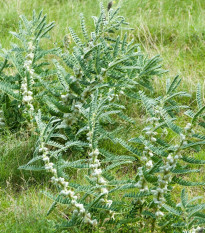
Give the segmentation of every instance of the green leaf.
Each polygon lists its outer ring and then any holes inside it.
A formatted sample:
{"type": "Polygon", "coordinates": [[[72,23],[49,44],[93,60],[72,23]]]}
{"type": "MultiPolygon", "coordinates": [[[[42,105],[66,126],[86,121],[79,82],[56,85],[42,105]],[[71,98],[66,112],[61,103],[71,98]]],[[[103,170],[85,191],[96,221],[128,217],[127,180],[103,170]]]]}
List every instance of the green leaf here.
{"type": "Polygon", "coordinates": [[[181,216],[182,214],[182,212],[166,204],[161,205],[170,213],[175,214],[173,215],[181,216]]]}
{"type": "Polygon", "coordinates": [[[179,184],[183,186],[196,186],[205,185],[205,182],[193,182],[184,180],[178,177],[174,176],[172,180],[173,182],[179,184]]]}
{"type": "Polygon", "coordinates": [[[196,172],[200,172],[200,169],[185,169],[177,168],[179,169],[175,168],[177,169],[172,170],[172,173],[175,174],[184,174],[196,172]]]}
{"type": "Polygon", "coordinates": [[[203,106],[203,101],[201,87],[200,83],[198,83],[197,88],[196,97],[198,108],[199,109],[201,109],[203,106]]]}
{"type": "Polygon", "coordinates": [[[199,164],[205,164],[205,160],[201,160],[191,157],[184,156],[183,155],[182,160],[188,163],[195,164],[201,165],[199,164]]]}
{"type": "Polygon", "coordinates": [[[115,141],[116,142],[123,146],[125,148],[129,151],[133,153],[134,155],[141,156],[141,153],[136,149],[138,148],[135,148],[132,146],[128,144],[123,140],[118,138],[116,138],[115,141]]]}
{"type": "Polygon", "coordinates": [[[181,202],[184,208],[186,207],[188,199],[188,196],[186,192],[186,189],[183,189],[181,193],[181,202]]]}
{"type": "Polygon", "coordinates": [[[0,90],[4,92],[9,95],[15,99],[20,101],[22,100],[22,96],[14,92],[15,90],[12,89],[12,85],[8,83],[0,81],[0,90]]]}
{"type": "Polygon", "coordinates": [[[36,171],[41,171],[45,170],[45,169],[44,165],[43,167],[41,167],[34,165],[23,165],[18,168],[19,169],[23,170],[36,171]]]}
{"type": "Polygon", "coordinates": [[[106,172],[111,170],[117,167],[127,164],[131,164],[133,162],[129,161],[119,161],[115,163],[113,163],[105,168],[103,171],[107,171],[106,172]]]}
{"type": "Polygon", "coordinates": [[[205,109],[205,106],[203,106],[203,108],[202,106],[196,114],[195,114],[192,120],[192,124],[194,124],[196,121],[198,116],[199,117],[205,109]]]}
{"type": "Polygon", "coordinates": [[[134,198],[142,198],[143,197],[152,195],[152,193],[144,191],[145,192],[139,192],[135,193],[137,192],[133,192],[126,194],[125,193],[123,197],[134,198]]]}
{"type": "Polygon", "coordinates": [[[193,207],[188,209],[188,217],[190,218],[191,217],[198,212],[205,209],[205,204],[201,204],[197,205],[193,207]]]}
{"type": "Polygon", "coordinates": [[[170,85],[170,81],[167,82],[167,91],[166,89],[167,94],[171,94],[172,92],[176,90],[181,81],[181,77],[180,79],[178,74],[174,79],[170,85]]]}

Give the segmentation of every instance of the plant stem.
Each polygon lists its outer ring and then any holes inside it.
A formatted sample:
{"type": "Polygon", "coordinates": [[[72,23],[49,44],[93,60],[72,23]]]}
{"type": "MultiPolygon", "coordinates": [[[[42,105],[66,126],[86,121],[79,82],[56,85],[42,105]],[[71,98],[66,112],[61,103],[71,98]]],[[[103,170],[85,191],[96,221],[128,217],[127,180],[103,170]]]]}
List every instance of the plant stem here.
{"type": "Polygon", "coordinates": [[[151,232],[154,233],[155,229],[155,227],[156,219],[153,219],[152,222],[151,228],[151,232]]]}

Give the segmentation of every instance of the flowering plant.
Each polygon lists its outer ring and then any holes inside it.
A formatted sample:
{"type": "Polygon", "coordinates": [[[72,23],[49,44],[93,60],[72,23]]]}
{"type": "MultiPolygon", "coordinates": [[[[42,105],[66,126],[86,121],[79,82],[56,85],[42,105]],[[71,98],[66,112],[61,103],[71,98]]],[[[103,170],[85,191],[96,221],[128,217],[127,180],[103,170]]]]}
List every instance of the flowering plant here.
{"type": "Polygon", "coordinates": [[[20,45],[16,44],[12,44],[12,48],[9,50],[2,49],[0,55],[4,60],[1,66],[0,73],[0,90],[3,91],[3,103],[5,98],[12,106],[12,109],[7,107],[3,109],[7,126],[11,126],[11,123],[16,126],[21,122],[28,123],[32,121],[34,114],[34,105],[38,108],[42,93],[41,87],[43,87],[42,77],[47,77],[53,74],[52,70],[48,71],[47,67],[49,63],[45,62],[43,59],[46,55],[51,54],[59,55],[60,51],[59,48],[54,48],[45,50],[40,47],[41,40],[45,38],[49,38],[48,33],[54,26],[53,22],[46,24],[46,15],[42,17],[42,10],[37,16],[34,10],[32,19],[30,22],[25,16],[21,16],[21,20],[19,23],[19,32],[10,32],[20,43],[20,45]],[[16,122],[11,121],[10,115],[14,115],[16,111],[16,122]]]}
{"type": "MultiPolygon", "coordinates": [[[[87,123],[77,134],[81,134],[86,131],[86,141],[70,141],[63,135],[53,132],[61,128],[61,123],[57,120],[51,119],[47,126],[41,122],[39,116],[36,118],[40,131],[41,138],[37,144],[36,150],[36,154],[43,153],[42,155],[35,157],[26,165],[21,167],[21,169],[32,170],[44,169],[50,172],[53,176],[51,180],[60,190],[59,195],[55,197],[48,193],[45,194],[54,200],[54,202],[49,212],[50,213],[58,203],[67,205],[74,210],[72,215],[67,217],[70,220],[61,224],[58,228],[69,228],[84,223],[91,223],[90,227],[98,226],[99,228],[107,224],[111,227],[115,226],[122,230],[123,223],[136,223],[133,227],[139,230],[144,227],[150,226],[152,232],[165,229],[169,232],[173,227],[177,229],[181,232],[203,226],[204,222],[204,215],[200,212],[205,208],[204,204],[190,206],[190,213],[194,214],[189,216],[194,218],[191,224],[182,225],[181,220],[172,217],[170,220],[170,214],[178,215],[178,210],[174,212],[173,208],[172,193],[176,185],[185,186],[191,186],[204,185],[204,182],[194,182],[184,179],[188,174],[200,172],[200,169],[193,169],[191,166],[205,164],[205,160],[198,160],[193,157],[185,155],[186,151],[190,153],[199,146],[204,144],[204,137],[196,132],[194,129],[203,107],[198,110],[194,115],[193,111],[191,123],[187,123],[183,129],[174,123],[176,119],[178,110],[183,107],[175,104],[172,108],[168,103],[177,93],[172,94],[176,88],[175,84],[180,80],[177,76],[169,85],[174,89],[163,98],[148,98],[143,92],[139,92],[142,103],[151,114],[151,118],[148,118],[146,126],[139,137],[131,139],[129,143],[117,137],[115,131],[108,131],[105,127],[102,120],[105,116],[109,116],[119,113],[124,107],[109,102],[109,95],[107,98],[99,96],[98,90],[92,97],[89,107],[81,108],[81,112],[87,123]],[[138,163],[137,175],[131,179],[117,179],[111,171],[115,168],[122,166],[128,166],[138,163]],[[133,155],[116,155],[105,149],[100,142],[108,139],[111,141],[113,146],[117,148],[116,143],[120,144],[133,155]],[[67,161],[62,158],[68,155],[67,149],[73,147],[82,147],[89,155],[79,160],[67,161]],[[76,179],[72,182],[65,181],[67,176],[63,170],[67,168],[71,168],[85,171],[83,173],[84,184],[79,183],[76,179]],[[44,167],[39,168],[31,164],[35,162],[41,158],[45,163],[44,167]],[[60,144],[56,141],[50,140],[57,137],[61,138],[67,141],[64,145],[60,144]],[[113,194],[116,192],[124,197],[123,201],[119,201],[113,194]],[[134,200],[128,206],[127,198],[131,198],[134,200]],[[58,150],[47,149],[55,146],[58,150]],[[57,163],[51,162],[54,158],[57,159],[57,163]],[[169,137],[173,132],[177,135],[176,136],[169,137]],[[133,143],[141,146],[134,147],[133,143]],[[51,127],[57,121],[59,123],[51,127]],[[127,194],[127,190],[133,191],[127,194]],[[48,138],[42,135],[48,135],[48,138]]],[[[197,97],[197,101],[201,104],[200,93],[200,88],[198,88],[197,97]]],[[[178,93],[178,95],[183,95],[188,96],[187,93],[178,93]]],[[[190,109],[184,113],[190,116],[190,109]]],[[[88,224],[82,224],[82,229],[86,227],[88,224]]]]}
{"type": "MultiPolygon", "coordinates": [[[[133,231],[139,232],[146,231],[149,227],[152,232],[160,231],[173,232],[173,228],[178,232],[189,232],[205,225],[204,204],[190,204],[183,189],[181,193],[181,202],[178,206],[173,203],[175,187],[204,185],[204,182],[192,182],[186,177],[191,173],[197,173],[201,171],[192,167],[205,164],[205,160],[200,160],[191,155],[195,151],[199,151],[205,143],[203,132],[205,125],[203,112],[205,108],[200,85],[198,85],[196,98],[198,107],[195,113],[186,105],[181,105],[177,98],[185,98],[191,96],[185,92],[176,91],[181,81],[177,75],[172,81],[167,79],[165,93],[157,97],[154,92],[153,77],[158,77],[165,72],[161,67],[159,56],[148,59],[141,51],[139,46],[133,41],[129,42],[126,33],[120,37],[118,32],[127,24],[123,16],[118,15],[119,9],[113,10],[110,3],[106,11],[101,3],[100,17],[93,17],[96,30],[88,34],[83,15],[80,15],[84,39],[80,39],[71,27],[69,31],[75,45],[71,47],[70,36],[66,36],[64,40],[66,51],[61,53],[60,49],[43,50],[40,46],[40,40],[48,35],[54,24],[46,24],[41,12],[37,17],[35,11],[30,22],[22,15],[23,24],[20,28],[20,33],[11,33],[20,40],[22,46],[13,45],[10,51],[4,51],[0,54],[4,59],[0,69],[0,88],[9,101],[13,101],[9,96],[15,99],[14,106],[18,105],[18,114],[28,123],[34,122],[37,127],[38,137],[33,158],[19,169],[45,171],[51,176],[50,180],[57,189],[44,192],[54,202],[48,211],[48,215],[60,205],[65,206],[64,212],[67,219],[57,226],[59,230],[73,228],[82,232],[91,232],[96,226],[100,231],[105,228],[122,232],[125,224],[133,231]],[[136,125],[132,118],[125,114],[126,104],[122,97],[128,100],[134,99],[137,104],[144,106],[141,132],[134,138],[127,140],[125,129],[118,126],[124,123],[130,124],[133,129],[136,125]],[[54,70],[50,70],[41,59],[48,54],[59,55],[58,59],[53,59],[54,70]],[[18,72],[12,76],[7,76],[5,71],[10,68],[14,68],[18,72]],[[182,113],[191,119],[184,124],[179,121],[182,113]],[[128,177],[119,176],[117,172],[127,168],[128,177]],[[52,81],[44,80],[47,76],[51,76],[52,81]],[[48,112],[45,108],[44,101],[47,105],[48,112]]],[[[4,116],[8,109],[3,108],[4,116]]]]}

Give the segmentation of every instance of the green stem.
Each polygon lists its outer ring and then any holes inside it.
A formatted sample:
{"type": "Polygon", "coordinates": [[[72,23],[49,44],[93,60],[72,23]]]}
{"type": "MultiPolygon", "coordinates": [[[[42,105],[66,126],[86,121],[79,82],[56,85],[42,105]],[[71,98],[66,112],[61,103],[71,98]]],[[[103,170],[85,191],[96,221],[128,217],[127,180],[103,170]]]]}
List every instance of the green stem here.
{"type": "Polygon", "coordinates": [[[139,210],[140,218],[140,225],[141,229],[143,226],[142,219],[143,219],[141,215],[142,214],[143,206],[141,206],[139,210]]]}
{"type": "Polygon", "coordinates": [[[152,222],[151,228],[151,232],[154,233],[155,229],[155,227],[156,219],[153,219],[152,222]]]}

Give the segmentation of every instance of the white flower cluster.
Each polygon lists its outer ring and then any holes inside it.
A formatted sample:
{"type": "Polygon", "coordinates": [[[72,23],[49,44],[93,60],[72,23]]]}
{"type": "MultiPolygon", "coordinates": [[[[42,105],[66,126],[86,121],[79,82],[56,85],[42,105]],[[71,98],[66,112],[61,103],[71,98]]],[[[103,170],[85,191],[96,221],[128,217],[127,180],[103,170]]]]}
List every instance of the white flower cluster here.
{"type": "Polygon", "coordinates": [[[101,68],[101,74],[104,75],[105,74],[107,70],[105,68],[101,68]]]}
{"type": "Polygon", "coordinates": [[[81,111],[81,109],[83,105],[81,102],[77,101],[73,101],[71,108],[71,109],[73,112],[76,118],[78,118],[78,116],[81,111]]]}
{"type": "Polygon", "coordinates": [[[187,144],[186,137],[186,135],[181,133],[180,136],[182,144],[185,145],[187,144]]]}
{"type": "Polygon", "coordinates": [[[34,75],[34,70],[32,68],[32,64],[34,56],[34,54],[35,46],[34,46],[32,41],[28,42],[28,52],[29,52],[27,56],[26,55],[26,60],[24,64],[24,66],[25,70],[29,73],[32,86],[34,83],[33,77],[34,75]]]}
{"type": "MultiPolygon", "coordinates": [[[[22,82],[21,86],[22,96],[23,94],[23,98],[22,100],[26,107],[30,113],[34,111],[34,108],[32,104],[33,96],[33,92],[31,91],[29,91],[28,86],[27,77],[26,74],[22,82]]],[[[28,71],[30,79],[31,81],[32,86],[34,83],[33,79],[34,71],[32,68],[32,62],[34,57],[34,53],[33,52],[35,48],[32,43],[33,42],[29,42],[28,45],[28,49],[29,53],[26,58],[26,60],[24,64],[24,67],[27,73],[28,71]]]]}
{"type": "Polygon", "coordinates": [[[44,161],[45,165],[45,169],[50,172],[51,172],[55,175],[57,175],[57,171],[54,167],[54,164],[50,162],[50,159],[48,155],[49,155],[49,151],[47,147],[45,147],[43,143],[42,143],[39,149],[39,152],[42,153],[42,160],[44,161]]]}
{"type": "Polygon", "coordinates": [[[149,168],[152,168],[153,167],[153,163],[151,159],[149,158],[153,157],[154,153],[153,155],[152,150],[151,152],[147,146],[146,145],[143,151],[143,156],[141,158],[142,161],[146,162],[146,166],[149,168]]]}
{"type": "Polygon", "coordinates": [[[69,94],[65,94],[64,96],[62,93],[61,98],[64,104],[65,103],[66,103],[69,97],[69,94]]]}
{"type": "MultiPolygon", "coordinates": [[[[152,150],[151,152],[147,146],[145,146],[143,152],[143,156],[141,158],[142,161],[146,162],[146,167],[149,169],[153,167],[153,162],[151,158],[152,158],[154,154],[153,154],[152,150]]],[[[145,135],[148,137],[151,142],[155,142],[157,141],[156,136],[158,133],[152,130],[155,128],[152,126],[148,126],[144,128],[143,131],[145,131],[145,135]]],[[[155,117],[149,119],[149,121],[153,124],[159,120],[158,118],[153,118],[155,117]]]]}
{"type": "MultiPolygon", "coordinates": [[[[155,189],[151,191],[153,195],[153,199],[154,203],[158,205],[159,208],[163,203],[165,201],[164,196],[168,191],[168,185],[170,181],[171,183],[171,176],[170,172],[176,167],[176,163],[178,159],[182,157],[181,155],[173,155],[171,152],[166,159],[165,163],[164,165],[160,167],[160,171],[162,174],[163,175],[158,175],[158,187],[155,189]]],[[[160,214],[157,215],[160,216],[160,214]]]]}
{"type": "MultiPolygon", "coordinates": [[[[144,128],[143,131],[145,131],[145,135],[148,137],[151,142],[155,142],[157,141],[156,136],[158,133],[154,131],[154,128],[157,123],[158,123],[159,119],[160,118],[153,117],[148,119],[148,122],[152,124],[151,125],[144,128]]],[[[143,161],[147,163],[145,164],[148,169],[151,169],[153,166],[153,162],[151,158],[154,156],[153,152],[146,146],[145,146],[143,151],[143,155],[141,158],[142,162],[143,161]]],[[[138,173],[139,179],[137,183],[136,182],[135,187],[139,188],[141,192],[148,191],[149,189],[147,185],[147,183],[144,177],[143,172],[143,168],[141,167],[138,168],[138,173]]]]}
{"type": "MultiPolygon", "coordinates": [[[[161,174],[158,175],[157,187],[151,191],[153,195],[153,200],[157,207],[155,214],[158,217],[162,217],[164,216],[163,212],[160,211],[160,207],[161,207],[165,200],[164,196],[168,191],[168,185],[170,181],[171,183],[171,172],[176,166],[177,160],[181,158],[183,156],[176,154],[170,153],[165,160],[164,165],[159,168],[161,174]]],[[[158,125],[160,118],[161,111],[161,107],[156,107],[155,109],[156,117],[149,118],[148,121],[151,124],[142,130],[145,131],[145,135],[148,137],[151,142],[157,142],[156,135],[159,133],[155,132],[154,133],[154,128],[158,125]]],[[[153,155],[153,154],[149,149],[146,145],[143,152],[142,161],[146,162],[146,167],[151,168],[153,167],[153,163],[151,159],[150,159],[153,155]]],[[[136,185],[136,187],[140,188],[140,191],[144,191],[148,189],[147,188],[143,175],[142,168],[139,168],[139,170],[138,174],[140,177],[140,179],[136,185]]],[[[186,137],[184,134],[180,134],[181,144],[186,144],[186,137]]],[[[188,123],[185,128],[185,132],[191,132],[191,125],[192,124],[188,123]]],[[[167,130],[163,128],[163,135],[167,135],[167,130]]],[[[176,149],[177,152],[179,148],[177,144],[176,149]]]]}
{"type": "Polygon", "coordinates": [[[110,88],[108,94],[108,100],[111,101],[116,97],[118,97],[118,94],[115,94],[113,89],[110,88]]]}
{"type": "Polygon", "coordinates": [[[187,123],[187,124],[184,129],[186,130],[184,131],[188,131],[191,130],[192,125],[190,124],[192,123],[187,123]]]}
{"type": "Polygon", "coordinates": [[[155,215],[158,217],[163,217],[164,215],[164,213],[159,210],[155,212],[155,215]]]}
{"type": "Polygon", "coordinates": [[[155,142],[155,140],[156,142],[155,137],[158,133],[153,131],[153,129],[159,124],[160,116],[161,118],[161,113],[163,109],[162,107],[157,105],[158,106],[154,106],[155,117],[148,118],[147,121],[148,122],[152,125],[147,127],[143,130],[145,130],[147,135],[151,136],[151,141],[155,142]]]}
{"type": "MultiPolygon", "coordinates": [[[[91,170],[91,180],[92,180],[98,184],[98,185],[102,185],[106,186],[107,182],[102,176],[102,172],[101,167],[100,169],[101,164],[98,158],[99,152],[99,151],[97,148],[95,149],[92,148],[92,143],[91,145],[92,137],[92,131],[89,131],[87,134],[87,140],[91,143],[89,144],[92,151],[89,154],[89,160],[90,164],[89,166],[91,170]]],[[[112,204],[112,200],[109,200],[107,199],[108,195],[109,192],[107,188],[103,187],[104,188],[100,188],[100,194],[104,195],[102,199],[101,197],[101,202],[105,203],[109,208],[112,204]]]]}
{"type": "MultiPolygon", "coordinates": [[[[172,162],[170,157],[168,156],[165,166],[161,167],[160,170],[163,174],[163,179],[161,175],[158,175],[158,186],[156,189],[152,190],[151,191],[153,195],[153,200],[156,205],[157,203],[157,209],[155,213],[156,217],[163,217],[164,213],[163,212],[159,210],[162,204],[165,200],[163,195],[167,192],[167,188],[169,177],[167,168],[171,167],[172,162]]],[[[152,117],[148,119],[149,124],[151,125],[146,127],[142,130],[146,132],[145,133],[146,137],[148,137],[149,141],[153,142],[153,143],[157,141],[156,135],[158,135],[158,133],[154,131],[154,128],[158,125],[160,118],[160,112],[161,110],[159,106],[155,106],[155,112],[157,117],[152,117]]],[[[154,154],[149,149],[146,145],[143,152],[142,160],[146,162],[146,167],[149,169],[153,167],[153,163],[151,159],[150,159],[154,154]]],[[[140,179],[137,184],[140,189],[141,187],[140,191],[148,191],[148,188],[145,182],[146,182],[143,176],[142,168],[141,167],[138,173],[140,177],[140,179]]],[[[168,133],[163,131],[163,135],[168,133]]]]}
{"type": "Polygon", "coordinates": [[[159,116],[161,115],[161,111],[164,109],[160,106],[158,105],[156,106],[155,106],[154,110],[156,115],[159,116]]]}
{"type": "Polygon", "coordinates": [[[97,80],[103,81],[104,77],[102,75],[98,75],[96,76],[97,80]]]}
{"type": "Polygon", "coordinates": [[[182,232],[185,233],[197,233],[205,231],[204,230],[204,228],[202,228],[199,226],[196,228],[192,228],[191,230],[187,231],[186,230],[182,232]]]}
{"type": "Polygon", "coordinates": [[[164,136],[167,136],[168,135],[168,131],[167,128],[163,128],[162,133],[163,131],[162,135],[164,136]]]}
{"type": "Polygon", "coordinates": [[[0,127],[5,125],[4,120],[3,118],[0,118],[0,127]]]}
{"type": "Polygon", "coordinates": [[[193,136],[191,135],[196,133],[195,132],[192,128],[192,124],[191,123],[187,123],[187,124],[184,128],[186,134],[187,132],[188,136],[193,136]]]}
{"type": "Polygon", "coordinates": [[[145,179],[143,173],[142,167],[139,167],[138,170],[139,181],[135,184],[135,187],[140,189],[141,192],[147,191],[149,190],[145,179]]]}
{"type": "Polygon", "coordinates": [[[64,113],[63,118],[63,120],[61,124],[63,125],[61,126],[65,126],[65,127],[73,125],[75,123],[76,123],[77,118],[76,117],[74,114],[70,113],[64,113]]]}
{"type": "Polygon", "coordinates": [[[57,171],[54,167],[54,164],[50,162],[49,155],[48,157],[49,153],[48,148],[45,147],[43,143],[38,151],[42,153],[42,160],[44,161],[45,165],[45,169],[50,172],[53,173],[53,177],[51,179],[52,182],[56,184],[58,184],[63,188],[60,192],[60,195],[66,196],[70,198],[71,200],[71,204],[75,209],[73,213],[73,214],[77,215],[82,218],[84,223],[88,223],[94,226],[98,225],[97,224],[97,220],[96,219],[92,220],[91,217],[90,213],[89,213],[85,210],[84,205],[77,202],[78,197],[75,194],[75,192],[68,188],[69,183],[62,177],[57,177],[57,171]]]}
{"type": "Polygon", "coordinates": [[[148,122],[149,122],[153,125],[155,125],[159,122],[160,118],[158,117],[150,117],[152,118],[148,118],[147,121],[148,122]]]}
{"type": "MultiPolygon", "coordinates": [[[[99,151],[100,150],[96,149],[89,153],[89,155],[90,159],[89,159],[91,171],[91,175],[90,175],[92,180],[96,182],[97,184],[102,185],[106,185],[107,183],[107,182],[102,176],[102,171],[100,167],[101,165],[99,160],[98,159],[99,151]]],[[[102,187],[104,188],[100,188],[100,192],[102,195],[106,195],[100,200],[103,202],[108,206],[111,206],[112,202],[112,200],[107,200],[107,196],[109,191],[108,192],[107,188],[102,187]]],[[[87,138],[90,139],[90,132],[87,134],[87,138]]]]}
{"type": "MultiPolygon", "coordinates": [[[[154,127],[154,125],[152,126],[148,126],[143,129],[143,131],[145,131],[146,136],[148,136],[151,142],[156,142],[157,140],[155,136],[158,134],[157,132],[153,131],[154,127]]],[[[153,125],[154,124],[156,123],[154,122],[158,122],[159,118],[158,118],[152,117],[154,118],[149,118],[149,119],[153,125]]]]}
{"type": "Polygon", "coordinates": [[[186,135],[191,136],[193,136],[191,135],[195,133],[195,132],[192,128],[192,127],[191,123],[187,123],[187,124],[184,128],[185,134],[181,133],[180,135],[181,143],[182,145],[186,145],[188,143],[187,140],[186,135]]]}
{"type": "Polygon", "coordinates": [[[22,100],[28,110],[28,112],[33,112],[34,110],[33,103],[32,105],[33,96],[33,92],[28,90],[27,79],[26,77],[25,77],[22,83],[21,88],[22,93],[23,97],[23,99],[22,100]]]}
{"type": "Polygon", "coordinates": [[[125,91],[125,87],[121,87],[120,94],[124,95],[125,94],[124,89],[125,91]]]}

